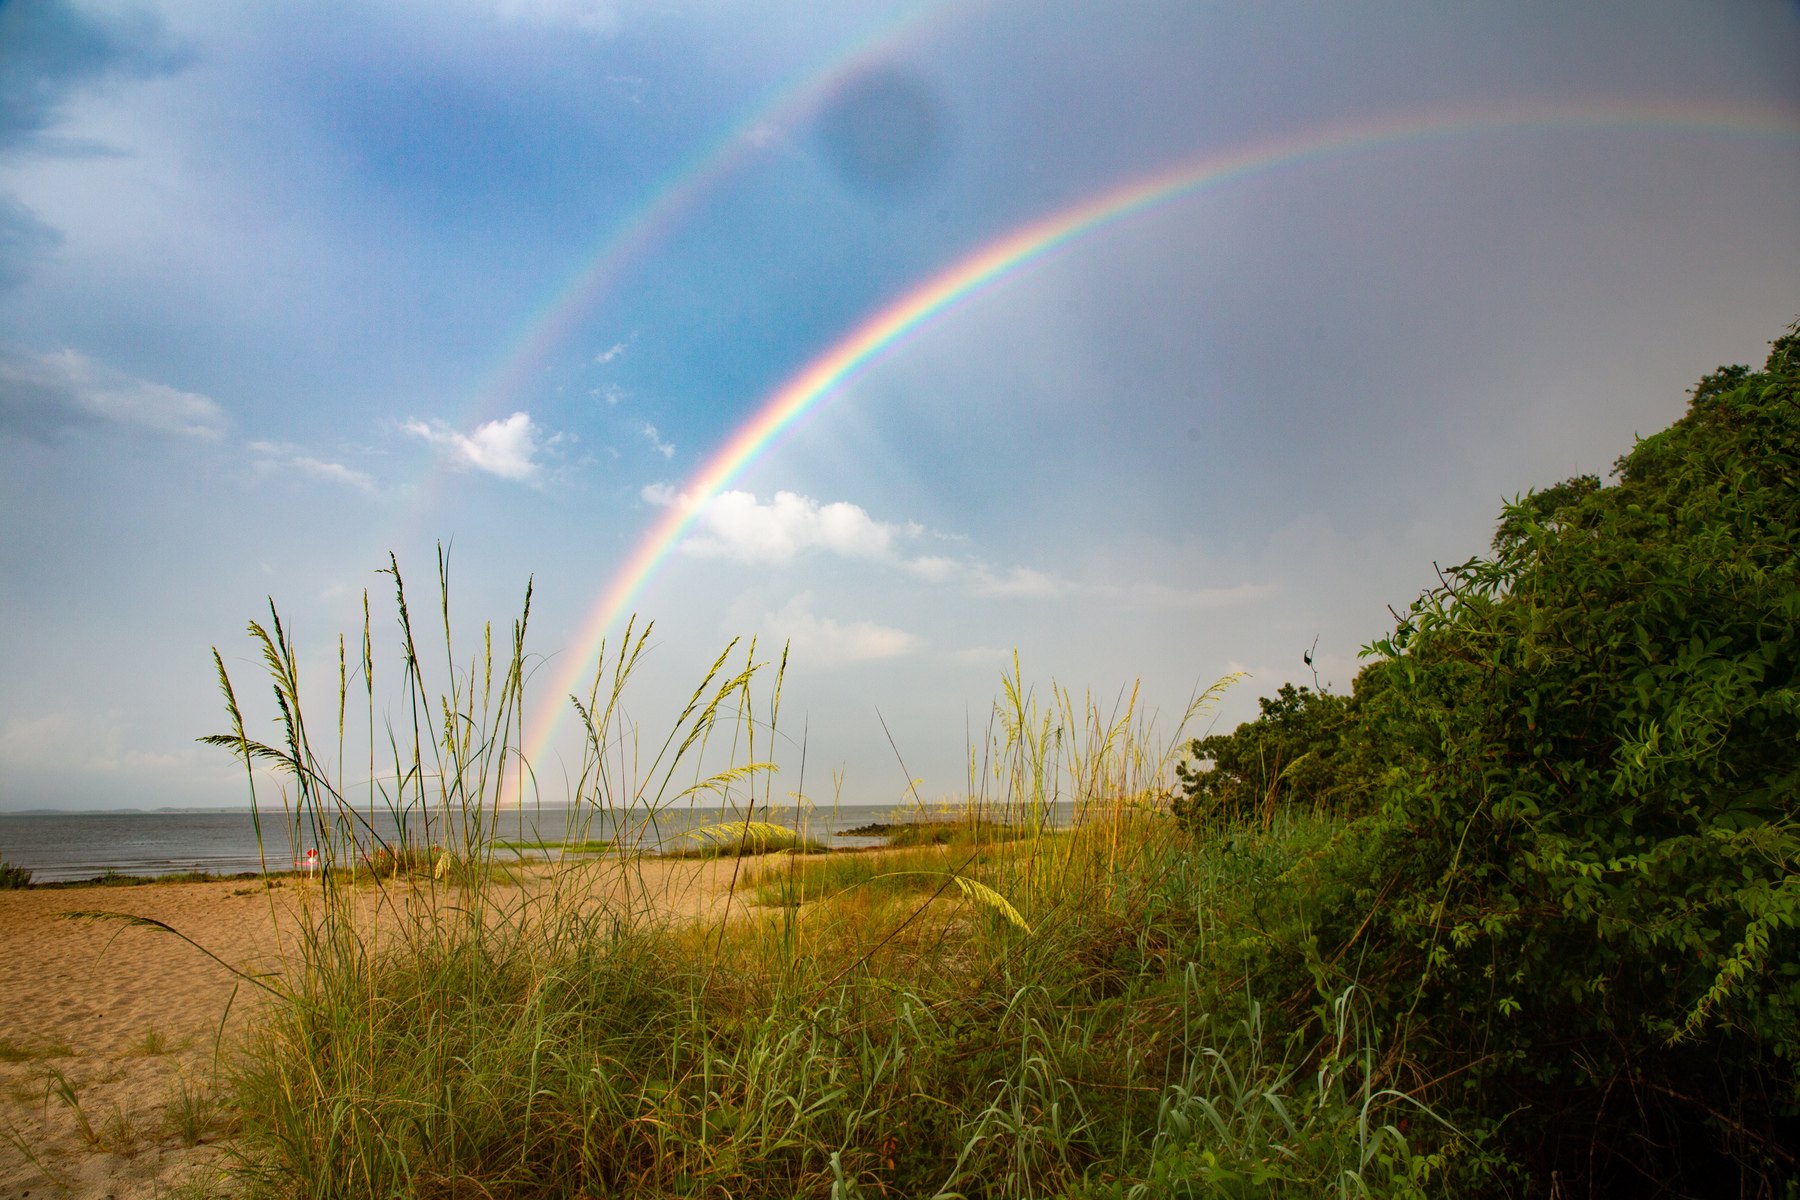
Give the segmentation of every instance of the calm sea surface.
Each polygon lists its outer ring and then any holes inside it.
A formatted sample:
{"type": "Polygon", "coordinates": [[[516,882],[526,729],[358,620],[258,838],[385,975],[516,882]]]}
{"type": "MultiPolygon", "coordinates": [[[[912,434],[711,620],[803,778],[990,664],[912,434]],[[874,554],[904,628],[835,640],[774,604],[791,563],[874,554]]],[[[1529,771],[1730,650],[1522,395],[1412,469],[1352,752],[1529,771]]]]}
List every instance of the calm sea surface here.
{"type": "MultiPolygon", "coordinates": [[[[0,860],[32,870],[36,882],[88,879],[108,872],[149,876],[197,871],[219,874],[292,869],[308,848],[323,848],[318,832],[264,812],[258,822],[247,812],[183,812],[165,813],[0,814],[0,860]]],[[[615,831],[605,815],[572,813],[567,808],[546,808],[501,813],[497,837],[520,842],[559,842],[567,838],[610,839],[615,831]]],[[[882,837],[847,835],[847,830],[896,819],[890,806],[846,806],[833,810],[812,810],[799,819],[791,808],[753,817],[802,830],[812,838],[840,848],[881,844],[882,837]]],[[[697,808],[660,813],[653,821],[640,812],[625,819],[627,839],[649,847],[694,843],[689,832],[723,820],[742,819],[743,813],[697,808]]],[[[435,814],[429,821],[415,813],[404,820],[409,844],[441,844],[456,837],[435,814]]],[[[398,842],[402,821],[378,809],[371,826],[358,827],[360,846],[398,842]]],[[[1071,806],[1059,805],[1051,815],[1052,824],[1067,824],[1071,806]]]]}

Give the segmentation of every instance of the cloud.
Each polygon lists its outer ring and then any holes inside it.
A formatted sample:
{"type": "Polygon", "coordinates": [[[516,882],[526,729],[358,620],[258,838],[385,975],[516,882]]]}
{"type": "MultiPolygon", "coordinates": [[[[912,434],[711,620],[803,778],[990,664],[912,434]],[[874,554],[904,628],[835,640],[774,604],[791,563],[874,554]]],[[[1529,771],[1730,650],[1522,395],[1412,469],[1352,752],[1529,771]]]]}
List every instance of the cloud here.
{"type": "Polygon", "coordinates": [[[72,770],[109,773],[132,773],[174,767],[192,761],[196,756],[185,748],[181,754],[158,753],[128,748],[124,740],[127,727],[116,710],[100,716],[61,711],[23,720],[10,720],[0,732],[0,763],[14,769],[60,771],[72,770]]]}
{"type": "Polygon", "coordinates": [[[776,641],[788,644],[796,657],[810,667],[827,667],[903,656],[918,648],[920,640],[907,632],[866,621],[858,621],[842,624],[834,619],[816,616],[810,610],[812,594],[803,593],[790,600],[780,611],[766,614],[762,621],[762,634],[776,641]]]}
{"type": "MultiPolygon", "coordinates": [[[[88,139],[58,137],[44,132],[59,120],[66,102],[81,87],[117,77],[144,78],[177,70],[188,59],[167,44],[159,18],[137,6],[111,9],[57,0],[38,0],[32,3],[0,4],[0,151],[30,150],[41,155],[84,157],[115,152],[88,139]]],[[[61,243],[62,235],[10,192],[0,192],[0,289],[18,285],[37,256],[61,243]]]]}
{"type": "Polygon", "coordinates": [[[1048,574],[1024,567],[1014,567],[1002,575],[996,575],[984,565],[980,565],[975,589],[980,595],[1000,597],[1049,598],[1064,594],[1071,589],[1069,584],[1048,574]]]}
{"type": "Polygon", "coordinates": [[[209,397],[130,376],[97,363],[70,349],[54,354],[0,353],[0,428],[39,439],[83,424],[110,423],[211,440],[221,438],[227,421],[223,410],[209,397]]]}
{"type": "Polygon", "coordinates": [[[597,364],[604,364],[610,362],[626,351],[627,344],[620,341],[607,350],[597,355],[593,361],[597,364]]]}
{"type": "Polygon", "coordinates": [[[677,493],[671,485],[663,482],[657,482],[645,486],[640,491],[641,498],[646,502],[659,507],[667,507],[686,502],[686,497],[677,493]]]}
{"type": "Polygon", "coordinates": [[[908,561],[904,565],[906,570],[925,581],[933,583],[942,583],[950,580],[966,570],[965,565],[955,560],[936,556],[921,556],[908,561]]]}
{"type": "MultiPolygon", "coordinates": [[[[1000,569],[978,559],[927,555],[908,557],[900,552],[903,541],[927,534],[919,523],[896,524],[877,521],[859,506],[844,501],[822,504],[814,498],[782,491],[763,504],[752,492],[726,491],[706,503],[696,522],[696,532],[681,545],[682,552],[701,558],[726,558],[750,565],[786,565],[812,550],[885,565],[933,585],[959,587],[982,598],[1043,600],[1073,597],[1097,599],[1130,610],[1185,610],[1226,607],[1265,598],[1278,589],[1268,584],[1242,584],[1223,588],[1183,589],[1155,583],[1080,583],[1023,565],[1000,569]]],[[[641,488],[642,501],[660,507],[694,508],[694,499],[663,481],[641,488]]]]}
{"type": "Polygon", "coordinates": [[[253,442],[247,448],[259,457],[255,464],[257,471],[270,472],[286,468],[295,469],[313,478],[348,486],[372,495],[378,492],[374,479],[366,473],[335,462],[322,461],[305,453],[302,448],[283,443],[253,442]]]}
{"type": "Polygon", "coordinates": [[[542,439],[543,430],[532,422],[527,412],[519,411],[504,419],[484,423],[468,436],[439,422],[407,421],[402,428],[443,449],[455,463],[507,479],[536,485],[542,480],[543,468],[537,457],[565,439],[560,433],[548,439],[542,439]]]}
{"type": "Polygon", "coordinates": [[[661,441],[656,427],[646,423],[641,428],[641,433],[649,440],[653,447],[667,459],[672,459],[676,448],[674,444],[661,441]]]}
{"type": "Polygon", "coordinates": [[[59,231],[39,221],[34,212],[10,193],[0,192],[0,289],[8,288],[22,281],[31,263],[47,251],[62,243],[63,237],[59,231]]]}
{"type": "MultiPolygon", "coordinates": [[[[724,557],[747,563],[785,564],[807,549],[822,549],[851,558],[892,559],[896,527],[873,520],[864,509],[844,501],[827,504],[789,492],[778,492],[768,504],[759,503],[754,494],[730,490],[713,499],[699,519],[700,532],[683,544],[685,552],[702,557],[724,557]]],[[[681,501],[664,486],[655,502],[667,504],[681,501]]]]}
{"type": "Polygon", "coordinates": [[[68,0],[38,0],[0,5],[0,45],[7,49],[0,57],[0,146],[12,147],[29,141],[56,121],[65,102],[79,87],[111,77],[146,78],[180,69],[190,58],[167,43],[161,21],[145,6],[71,4],[68,0]]]}
{"type": "Polygon", "coordinates": [[[989,666],[1005,663],[1013,652],[1005,648],[999,647],[976,646],[952,652],[947,655],[950,660],[960,665],[973,666],[989,666]]]}
{"type": "Polygon", "coordinates": [[[1088,590],[1134,608],[1167,609],[1179,610],[1228,607],[1271,597],[1281,590],[1275,584],[1241,584],[1219,588],[1184,589],[1151,583],[1137,584],[1096,586],[1088,590]]]}
{"type": "Polygon", "coordinates": [[[502,21],[546,29],[571,28],[594,35],[611,36],[618,32],[622,21],[616,5],[606,0],[497,0],[495,11],[502,21]]]}
{"type": "Polygon", "coordinates": [[[607,75],[606,80],[614,94],[632,104],[641,104],[650,82],[641,76],[629,75],[607,75]]]}

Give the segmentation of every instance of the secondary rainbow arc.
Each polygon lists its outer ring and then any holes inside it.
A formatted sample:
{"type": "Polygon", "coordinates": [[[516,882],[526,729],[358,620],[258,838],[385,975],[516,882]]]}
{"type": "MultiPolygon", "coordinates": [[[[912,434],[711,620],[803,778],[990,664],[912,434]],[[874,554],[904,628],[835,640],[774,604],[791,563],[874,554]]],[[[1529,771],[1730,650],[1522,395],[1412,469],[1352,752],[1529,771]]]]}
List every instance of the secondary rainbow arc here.
{"type": "Polygon", "coordinates": [[[528,727],[524,753],[534,763],[545,752],[570,708],[567,698],[591,671],[600,643],[617,624],[712,499],[847,381],[950,310],[1081,238],[1198,190],[1282,167],[1408,144],[1509,131],[1569,129],[1686,133],[1788,139],[1800,138],[1800,115],[1776,109],[1733,105],[1648,105],[1640,104],[1536,105],[1405,116],[1374,123],[1336,125],[1222,152],[1135,179],[1013,230],[943,270],[881,308],[783,383],[686,481],[679,501],[656,518],[596,598],[528,727]]]}
{"type": "MultiPolygon", "coordinates": [[[[911,0],[857,37],[771,87],[719,133],[707,141],[601,234],[557,285],[514,328],[477,383],[450,412],[445,423],[458,430],[484,417],[504,418],[556,348],[570,338],[584,316],[719,186],[760,153],[757,134],[766,128],[788,129],[802,122],[809,109],[855,73],[897,55],[954,14],[972,7],[972,0],[911,0]]],[[[421,474],[400,490],[411,498],[394,523],[375,540],[380,549],[404,540],[402,529],[431,510],[434,489],[449,473],[440,455],[421,455],[421,474]]]]}

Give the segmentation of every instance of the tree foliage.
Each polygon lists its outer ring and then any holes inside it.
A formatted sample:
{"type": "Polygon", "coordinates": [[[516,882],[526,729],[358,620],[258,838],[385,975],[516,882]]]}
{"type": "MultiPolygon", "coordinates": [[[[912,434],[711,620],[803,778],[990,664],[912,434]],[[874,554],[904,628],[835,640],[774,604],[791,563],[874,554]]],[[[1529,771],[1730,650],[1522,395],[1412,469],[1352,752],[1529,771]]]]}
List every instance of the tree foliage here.
{"type": "Polygon", "coordinates": [[[1259,698],[1261,716],[1229,734],[1196,739],[1187,747],[1195,762],[1177,765],[1182,793],[1175,806],[1177,817],[1191,824],[1268,812],[1280,803],[1335,807],[1363,782],[1348,762],[1361,747],[1358,709],[1352,699],[1285,683],[1274,697],[1259,698]]]}
{"type": "Polygon", "coordinates": [[[1201,801],[1270,789],[1307,754],[1322,770],[1296,797],[1368,792],[1370,811],[1347,830],[1330,868],[1342,886],[1323,890],[1306,915],[1311,957],[1353,968],[1451,1088],[1467,1089],[1466,1114],[1493,1122],[1544,1189],[1585,1179],[1597,1194],[1782,1195],[1782,1180],[1800,1178],[1800,808],[1800,325],[1778,339],[1763,371],[1727,367],[1701,381],[1684,416],[1619,459],[1611,487],[1584,476],[1506,505],[1491,554],[1450,569],[1373,651],[1380,682],[1347,701],[1285,689],[1254,725],[1197,745],[1215,768],[1187,775],[1190,815],[1201,801]],[[1290,765],[1270,773],[1269,746],[1290,765]]]}

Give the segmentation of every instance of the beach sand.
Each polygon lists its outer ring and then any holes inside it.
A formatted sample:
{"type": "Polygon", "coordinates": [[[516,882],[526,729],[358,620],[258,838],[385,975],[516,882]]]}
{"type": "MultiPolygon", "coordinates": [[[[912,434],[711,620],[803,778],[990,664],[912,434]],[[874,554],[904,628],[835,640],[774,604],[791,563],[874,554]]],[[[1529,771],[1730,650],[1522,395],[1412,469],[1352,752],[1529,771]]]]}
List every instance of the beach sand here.
{"type": "MultiPolygon", "coordinates": [[[[230,1195],[220,1180],[233,1114],[224,1107],[195,1145],[184,1144],[177,1119],[180,1092],[212,1094],[220,1061],[233,1054],[267,1000],[264,993],[173,934],[114,922],[82,923],[57,916],[73,910],[102,910],[151,918],[171,926],[243,972],[282,972],[295,960],[296,934],[319,889],[289,878],[271,891],[255,880],[0,892],[0,1137],[0,1198],[61,1196],[145,1200],[185,1186],[190,1194],[230,1195]],[[76,1110],[52,1088],[64,1079],[93,1134],[84,1133],[76,1110]]],[[[716,919],[728,911],[731,860],[702,863],[654,861],[638,865],[630,891],[669,920],[716,919]]],[[[588,868],[580,890],[593,902],[617,902],[623,893],[617,871],[588,868]]],[[[541,894],[548,884],[530,877],[521,886],[496,889],[500,903],[541,894]]],[[[380,892],[365,885],[354,890],[363,919],[377,912],[380,892]]]]}

